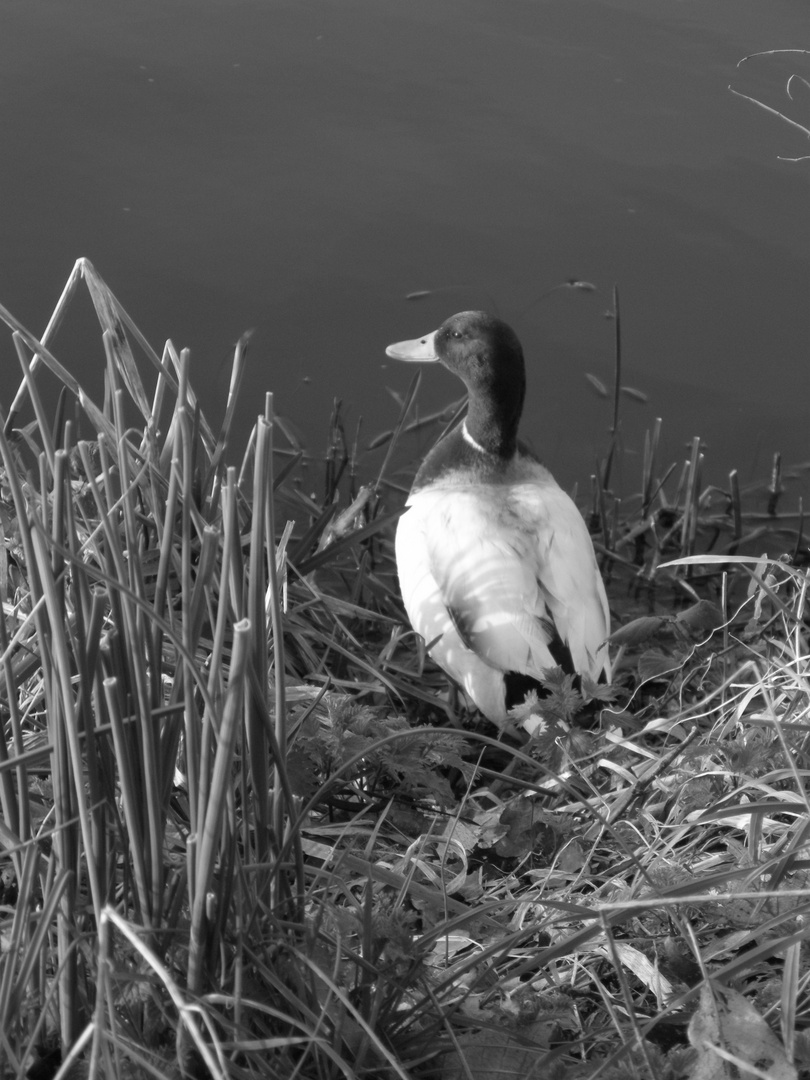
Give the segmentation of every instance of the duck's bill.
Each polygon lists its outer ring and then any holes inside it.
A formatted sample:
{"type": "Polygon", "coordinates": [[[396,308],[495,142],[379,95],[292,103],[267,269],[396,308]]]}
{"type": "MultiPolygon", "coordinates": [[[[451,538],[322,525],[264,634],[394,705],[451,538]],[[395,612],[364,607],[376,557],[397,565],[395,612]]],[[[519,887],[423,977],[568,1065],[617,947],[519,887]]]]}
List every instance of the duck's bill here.
{"type": "Polygon", "coordinates": [[[409,361],[420,361],[429,362],[438,360],[435,349],[435,332],[421,338],[399,342],[388,346],[385,351],[389,357],[400,360],[409,361]]]}

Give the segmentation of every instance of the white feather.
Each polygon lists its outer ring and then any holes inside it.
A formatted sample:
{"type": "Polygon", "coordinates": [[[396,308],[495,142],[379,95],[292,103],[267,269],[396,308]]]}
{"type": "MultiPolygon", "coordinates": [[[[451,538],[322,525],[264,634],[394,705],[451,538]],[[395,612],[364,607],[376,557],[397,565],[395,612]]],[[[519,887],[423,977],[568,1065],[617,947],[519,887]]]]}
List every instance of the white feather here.
{"type": "Polygon", "coordinates": [[[513,671],[536,677],[557,664],[548,647],[554,632],[568,646],[576,671],[596,679],[603,673],[609,678],[608,648],[602,646],[609,632],[609,609],[588,530],[574,502],[562,491],[544,467],[523,459],[513,478],[497,484],[463,483],[458,475],[413,493],[396,532],[396,555],[403,598],[412,626],[431,644],[431,655],[465,690],[481,710],[496,723],[506,720],[504,672],[513,671]]]}

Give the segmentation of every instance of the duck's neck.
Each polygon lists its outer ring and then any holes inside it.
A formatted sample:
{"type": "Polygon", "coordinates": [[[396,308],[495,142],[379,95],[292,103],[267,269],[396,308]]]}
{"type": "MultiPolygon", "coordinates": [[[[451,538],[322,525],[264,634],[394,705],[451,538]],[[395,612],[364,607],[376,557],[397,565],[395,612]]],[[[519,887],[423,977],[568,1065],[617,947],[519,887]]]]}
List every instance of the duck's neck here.
{"type": "Polygon", "coordinates": [[[482,395],[471,390],[468,405],[468,410],[464,425],[465,440],[480,452],[490,454],[503,459],[509,459],[515,455],[518,429],[523,403],[525,384],[520,385],[508,387],[508,393],[482,395]]]}

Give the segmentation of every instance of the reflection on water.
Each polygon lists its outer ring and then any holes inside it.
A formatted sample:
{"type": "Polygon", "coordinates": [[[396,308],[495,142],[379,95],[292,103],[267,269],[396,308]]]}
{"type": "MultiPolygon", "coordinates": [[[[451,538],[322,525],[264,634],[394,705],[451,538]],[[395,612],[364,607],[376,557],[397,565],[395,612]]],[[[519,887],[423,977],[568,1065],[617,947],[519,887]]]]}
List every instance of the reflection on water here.
{"type": "MultiPolygon", "coordinates": [[[[614,282],[620,287],[625,381],[650,397],[623,403],[627,447],[634,449],[654,415],[661,415],[672,456],[695,434],[704,435],[712,464],[760,473],[776,448],[790,461],[810,457],[803,417],[808,391],[808,169],[776,160],[805,150],[801,136],[727,92],[728,83],[780,106],[790,70],[810,72],[810,58],[760,58],[735,68],[746,53],[804,41],[806,12],[790,0],[753,0],[453,0],[195,0],[184,3],[34,0],[5,8],[0,50],[4,155],[0,300],[39,332],[77,255],[88,256],[158,348],[166,337],[193,350],[196,387],[215,425],[221,416],[232,344],[245,328],[256,327],[240,419],[246,430],[266,388],[312,445],[323,439],[334,396],[365,417],[368,436],[391,424],[409,373],[385,364],[384,345],[432,329],[454,310],[486,306],[514,323],[530,357],[526,433],[563,482],[585,481],[605,440],[611,409],[585,377],[611,384],[613,324],[605,318],[614,282]],[[532,307],[533,298],[572,276],[597,284],[592,295],[559,290],[532,307]],[[415,301],[406,294],[445,288],[415,301]]],[[[100,385],[101,353],[89,349],[89,318],[69,322],[56,352],[85,382],[100,385]]],[[[451,375],[430,372],[423,385],[424,412],[456,394],[451,375]]],[[[17,380],[14,352],[4,339],[0,353],[9,386],[17,380]]],[[[793,106],[810,120],[810,92],[793,106]]]]}

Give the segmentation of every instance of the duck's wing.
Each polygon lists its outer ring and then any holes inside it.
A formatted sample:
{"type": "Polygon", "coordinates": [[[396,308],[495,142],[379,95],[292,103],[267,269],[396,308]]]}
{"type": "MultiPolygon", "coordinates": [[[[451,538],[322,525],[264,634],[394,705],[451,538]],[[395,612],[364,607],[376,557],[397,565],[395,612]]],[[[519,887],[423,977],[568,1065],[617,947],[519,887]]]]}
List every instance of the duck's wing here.
{"type": "Polygon", "coordinates": [[[513,489],[513,498],[524,507],[522,518],[533,522],[530,547],[535,559],[536,604],[540,602],[548,613],[557,635],[567,650],[575,671],[597,679],[601,676],[610,679],[609,657],[606,640],[610,632],[610,612],[603,581],[597,563],[592,541],[584,521],[574,502],[555,482],[540,485],[530,484],[513,489]]]}
{"type": "MultiPolygon", "coordinates": [[[[607,650],[599,648],[608,634],[607,602],[587,529],[573,502],[551,479],[543,484],[494,485],[486,488],[427,489],[416,493],[400,523],[397,540],[397,556],[403,595],[412,624],[429,642],[452,629],[459,640],[485,665],[502,673],[512,671],[539,677],[543,671],[558,664],[596,678],[607,669],[607,650]]],[[[437,654],[438,661],[457,677],[448,662],[437,654]]]]}

